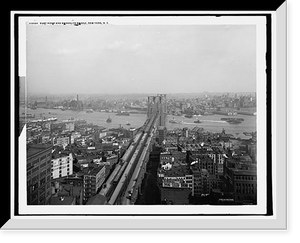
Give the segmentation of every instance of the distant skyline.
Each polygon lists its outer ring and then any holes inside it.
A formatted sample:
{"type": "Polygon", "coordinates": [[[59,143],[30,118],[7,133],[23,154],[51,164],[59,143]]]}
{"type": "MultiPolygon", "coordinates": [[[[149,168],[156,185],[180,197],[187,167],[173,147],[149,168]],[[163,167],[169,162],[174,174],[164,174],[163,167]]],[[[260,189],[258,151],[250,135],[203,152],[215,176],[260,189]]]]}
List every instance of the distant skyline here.
{"type": "Polygon", "coordinates": [[[49,94],[68,94],[72,93],[87,94],[170,93],[234,92],[256,92],[256,25],[102,25],[62,26],[58,25],[34,26],[28,24],[27,29],[26,55],[27,73],[27,93],[32,94],[36,93],[49,94]]]}

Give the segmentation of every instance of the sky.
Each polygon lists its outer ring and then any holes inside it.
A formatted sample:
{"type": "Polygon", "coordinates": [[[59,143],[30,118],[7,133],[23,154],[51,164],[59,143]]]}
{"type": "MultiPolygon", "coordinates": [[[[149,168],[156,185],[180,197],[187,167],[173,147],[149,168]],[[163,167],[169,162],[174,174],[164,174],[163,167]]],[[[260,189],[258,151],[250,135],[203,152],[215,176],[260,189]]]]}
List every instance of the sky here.
{"type": "Polygon", "coordinates": [[[26,35],[26,65],[27,87],[28,93],[66,94],[71,93],[101,94],[146,93],[191,93],[212,92],[256,92],[256,25],[83,25],[79,26],[67,25],[53,25],[40,26],[28,25],[26,35]]]}

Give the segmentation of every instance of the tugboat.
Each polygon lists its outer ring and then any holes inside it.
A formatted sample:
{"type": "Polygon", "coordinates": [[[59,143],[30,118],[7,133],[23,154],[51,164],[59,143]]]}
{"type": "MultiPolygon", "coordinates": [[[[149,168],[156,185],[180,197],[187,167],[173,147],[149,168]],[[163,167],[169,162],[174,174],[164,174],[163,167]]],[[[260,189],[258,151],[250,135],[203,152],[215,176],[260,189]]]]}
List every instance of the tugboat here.
{"type": "Polygon", "coordinates": [[[194,117],[192,116],[194,115],[187,114],[183,117],[190,118],[194,117]]]}
{"type": "Polygon", "coordinates": [[[118,112],[114,115],[121,116],[130,116],[130,113],[125,111],[120,111],[118,112]]]}
{"type": "Polygon", "coordinates": [[[201,123],[203,122],[198,119],[193,122],[195,123],[201,123]]]}
{"type": "Polygon", "coordinates": [[[93,113],[93,110],[92,109],[88,109],[87,111],[86,109],[86,113],[93,113]]]}
{"type": "Polygon", "coordinates": [[[238,124],[243,122],[235,119],[231,119],[226,121],[230,124],[238,124]]]}
{"type": "Polygon", "coordinates": [[[107,123],[111,123],[112,121],[112,120],[109,116],[106,121],[107,123]]]}
{"type": "Polygon", "coordinates": [[[173,119],[168,122],[170,123],[174,123],[178,124],[179,122],[174,119],[174,116],[173,119]]]}

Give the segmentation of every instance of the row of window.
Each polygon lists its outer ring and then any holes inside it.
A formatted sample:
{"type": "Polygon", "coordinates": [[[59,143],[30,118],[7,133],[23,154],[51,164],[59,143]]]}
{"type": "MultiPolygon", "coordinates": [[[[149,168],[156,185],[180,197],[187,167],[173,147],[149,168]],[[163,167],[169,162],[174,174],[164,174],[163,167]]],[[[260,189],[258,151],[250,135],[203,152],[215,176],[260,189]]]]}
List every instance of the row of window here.
{"type": "Polygon", "coordinates": [[[49,154],[44,155],[41,157],[36,159],[30,163],[27,164],[28,167],[33,166],[37,163],[44,160],[45,159],[51,156],[51,153],[47,153],[49,154]]]}
{"type": "MultiPolygon", "coordinates": [[[[55,170],[59,169],[60,170],[64,168],[65,168],[65,166],[63,167],[59,166],[61,167],[56,168],[55,170]]],[[[69,170],[70,165],[68,163],[67,168],[69,170]]],[[[54,171],[53,167],[52,169],[51,167],[51,171],[54,171]]]]}
{"type": "Polygon", "coordinates": [[[236,189],[236,193],[243,194],[254,194],[254,189],[247,188],[249,189],[236,189]]]}
{"type": "Polygon", "coordinates": [[[254,176],[235,176],[235,178],[234,176],[235,180],[253,180],[251,181],[256,180],[256,177],[254,176]]]}
{"type": "Polygon", "coordinates": [[[254,184],[244,183],[236,183],[236,186],[239,187],[254,187],[254,184]]]}

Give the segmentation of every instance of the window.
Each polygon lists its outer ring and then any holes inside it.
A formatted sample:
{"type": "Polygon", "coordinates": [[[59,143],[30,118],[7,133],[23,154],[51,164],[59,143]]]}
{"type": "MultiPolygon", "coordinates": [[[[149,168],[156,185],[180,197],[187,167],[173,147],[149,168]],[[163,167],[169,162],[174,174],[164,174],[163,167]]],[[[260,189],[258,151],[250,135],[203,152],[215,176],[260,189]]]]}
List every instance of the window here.
{"type": "Polygon", "coordinates": [[[38,171],[39,170],[39,166],[37,166],[37,167],[32,169],[32,173],[34,173],[38,171]]]}
{"type": "Polygon", "coordinates": [[[39,162],[39,159],[37,159],[33,161],[32,164],[33,165],[39,162]]]}

